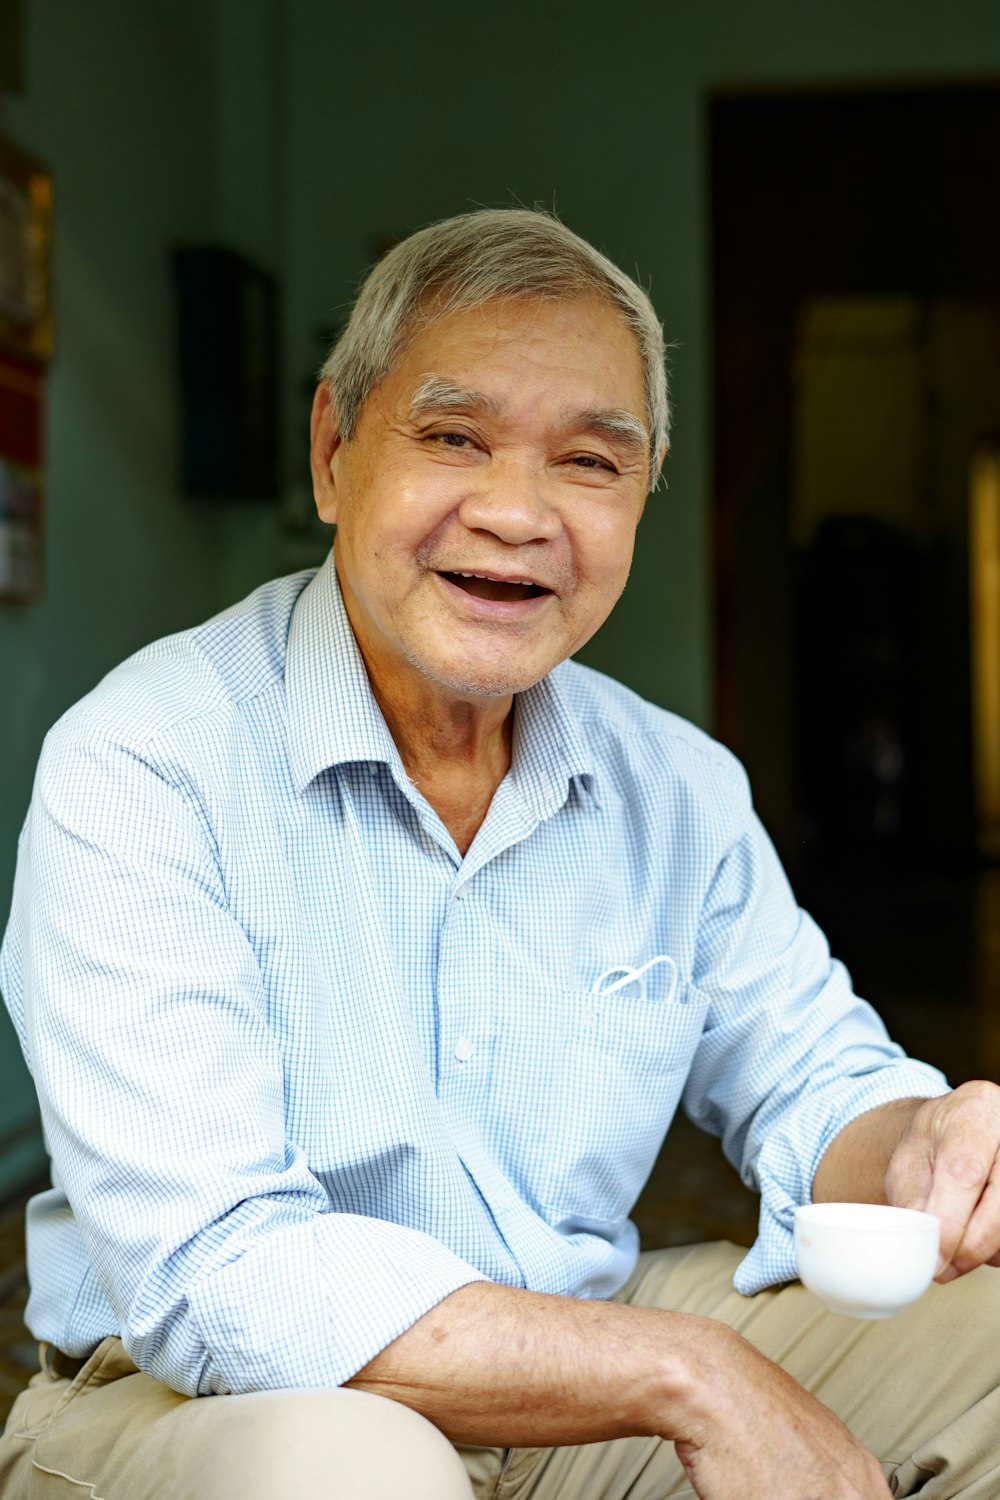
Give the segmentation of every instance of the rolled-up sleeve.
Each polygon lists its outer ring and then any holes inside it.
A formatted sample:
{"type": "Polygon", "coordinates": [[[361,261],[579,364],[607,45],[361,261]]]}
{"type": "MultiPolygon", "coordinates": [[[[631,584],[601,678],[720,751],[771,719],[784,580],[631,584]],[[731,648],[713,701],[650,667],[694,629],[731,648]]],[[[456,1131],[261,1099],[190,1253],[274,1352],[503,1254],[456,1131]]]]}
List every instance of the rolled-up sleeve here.
{"type": "Polygon", "coordinates": [[[706,1024],[684,1092],[684,1109],[697,1124],[721,1137],[727,1157],[761,1197],[759,1235],[736,1276],[735,1287],[745,1295],[796,1276],[791,1229],[795,1206],[809,1201],[815,1170],[832,1139],[855,1117],[883,1103],[906,1097],[932,1097],[947,1090],[947,1082],[939,1070],[908,1058],[890,1038],[873,1008],[854,994],[847,970],[831,956],[824,934],[797,905],[775,851],[753,811],[744,785],[734,830],[703,902],[693,980],[706,1002],[706,1024]]]}
{"type": "Polygon", "coordinates": [[[79,718],[51,736],[42,761],[22,851],[16,895],[23,991],[22,1040],[37,1087],[56,1177],[67,1196],[88,1256],[130,1354],[145,1372],[187,1395],[341,1384],[449,1292],[483,1276],[424,1232],[360,1215],[332,1212],[327,1194],[286,1131],[281,1048],[268,1026],[259,968],[245,932],[230,914],[211,831],[194,798],[149,755],[116,743],[102,727],[79,718]]]}

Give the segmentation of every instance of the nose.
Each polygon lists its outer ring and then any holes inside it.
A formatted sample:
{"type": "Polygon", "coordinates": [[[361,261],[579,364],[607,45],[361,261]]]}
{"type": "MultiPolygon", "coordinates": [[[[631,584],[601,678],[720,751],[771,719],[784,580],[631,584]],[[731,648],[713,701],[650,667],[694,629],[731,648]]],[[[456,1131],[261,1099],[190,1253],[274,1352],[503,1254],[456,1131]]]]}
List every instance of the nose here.
{"type": "Polygon", "coordinates": [[[506,543],[516,545],[555,539],[561,529],[561,520],[550,496],[546,477],[526,461],[491,464],[491,473],[478,476],[475,486],[466,493],[458,508],[460,520],[470,530],[487,531],[506,543]]]}

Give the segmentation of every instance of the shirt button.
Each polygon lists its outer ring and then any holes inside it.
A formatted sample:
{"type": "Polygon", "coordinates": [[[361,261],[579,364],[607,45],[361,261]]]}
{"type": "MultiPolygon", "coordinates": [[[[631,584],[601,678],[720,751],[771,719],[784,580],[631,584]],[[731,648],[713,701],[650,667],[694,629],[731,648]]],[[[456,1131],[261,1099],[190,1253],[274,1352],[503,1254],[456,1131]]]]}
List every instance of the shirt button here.
{"type": "Polygon", "coordinates": [[[468,885],[466,884],[455,888],[454,894],[455,899],[462,899],[467,893],[468,889],[468,885]]]}
{"type": "Polygon", "coordinates": [[[474,1043],[468,1038],[463,1036],[458,1039],[455,1045],[454,1051],[454,1055],[458,1061],[462,1062],[466,1061],[472,1056],[474,1049],[474,1043]]]}

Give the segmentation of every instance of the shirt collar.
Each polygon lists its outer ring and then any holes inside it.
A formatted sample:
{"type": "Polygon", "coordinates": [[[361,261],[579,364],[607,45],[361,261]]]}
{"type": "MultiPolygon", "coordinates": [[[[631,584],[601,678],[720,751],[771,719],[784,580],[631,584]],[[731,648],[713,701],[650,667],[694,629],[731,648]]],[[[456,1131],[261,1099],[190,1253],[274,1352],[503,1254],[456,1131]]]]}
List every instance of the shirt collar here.
{"type": "Polygon", "coordinates": [[[350,762],[375,762],[402,767],[398,752],[372,692],[367,673],[342,600],[331,553],[297,600],[291,621],[286,660],[286,687],[289,721],[289,759],[296,792],[301,793],[316,776],[333,765],[350,762]]]}
{"type": "MultiPolygon", "coordinates": [[[[407,783],[399,753],[372,692],[367,673],[342,600],[331,553],[297,600],[290,624],[285,674],[289,721],[289,761],[296,791],[301,793],[317,775],[333,765],[351,762],[381,762],[394,770],[401,785],[407,783]]],[[[593,795],[593,760],[561,688],[559,668],[516,698],[512,778],[523,798],[540,818],[549,814],[565,801],[569,782],[576,776],[593,795]]]]}
{"type": "Polygon", "coordinates": [[[535,685],[517,696],[514,725],[512,777],[527,802],[540,818],[549,815],[565,802],[570,781],[578,779],[585,790],[597,800],[593,758],[567,701],[560,682],[563,668],[559,666],[535,685]]]}

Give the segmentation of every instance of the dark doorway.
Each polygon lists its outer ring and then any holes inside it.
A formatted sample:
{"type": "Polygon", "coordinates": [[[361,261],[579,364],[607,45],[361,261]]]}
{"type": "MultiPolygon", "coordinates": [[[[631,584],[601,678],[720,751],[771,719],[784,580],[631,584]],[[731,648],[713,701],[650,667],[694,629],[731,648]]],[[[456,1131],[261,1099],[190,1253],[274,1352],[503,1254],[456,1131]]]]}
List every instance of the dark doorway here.
{"type": "MultiPolygon", "coordinates": [[[[714,284],[714,434],[718,733],[748,765],[759,809],[801,893],[853,967],[857,985],[890,1012],[905,1043],[906,1015],[924,1014],[934,1035],[941,1003],[959,1004],[952,1022],[984,1035],[982,1018],[1000,1011],[1000,974],[975,957],[985,943],[1000,952],[1000,931],[983,918],[983,841],[977,838],[970,647],[970,474],[1000,429],[1000,85],[719,94],[710,103],[714,284]]],[[[989,1066],[1000,1059],[994,1037],[989,1066]]]]}
{"type": "Polygon", "coordinates": [[[718,731],[747,762],[762,813],[792,868],[807,869],[811,860],[900,862],[971,856],[974,849],[968,599],[968,475],[978,444],[1000,425],[1000,195],[994,190],[1000,141],[1000,86],[716,96],[710,106],[714,272],[715,445],[718,731]]]}

